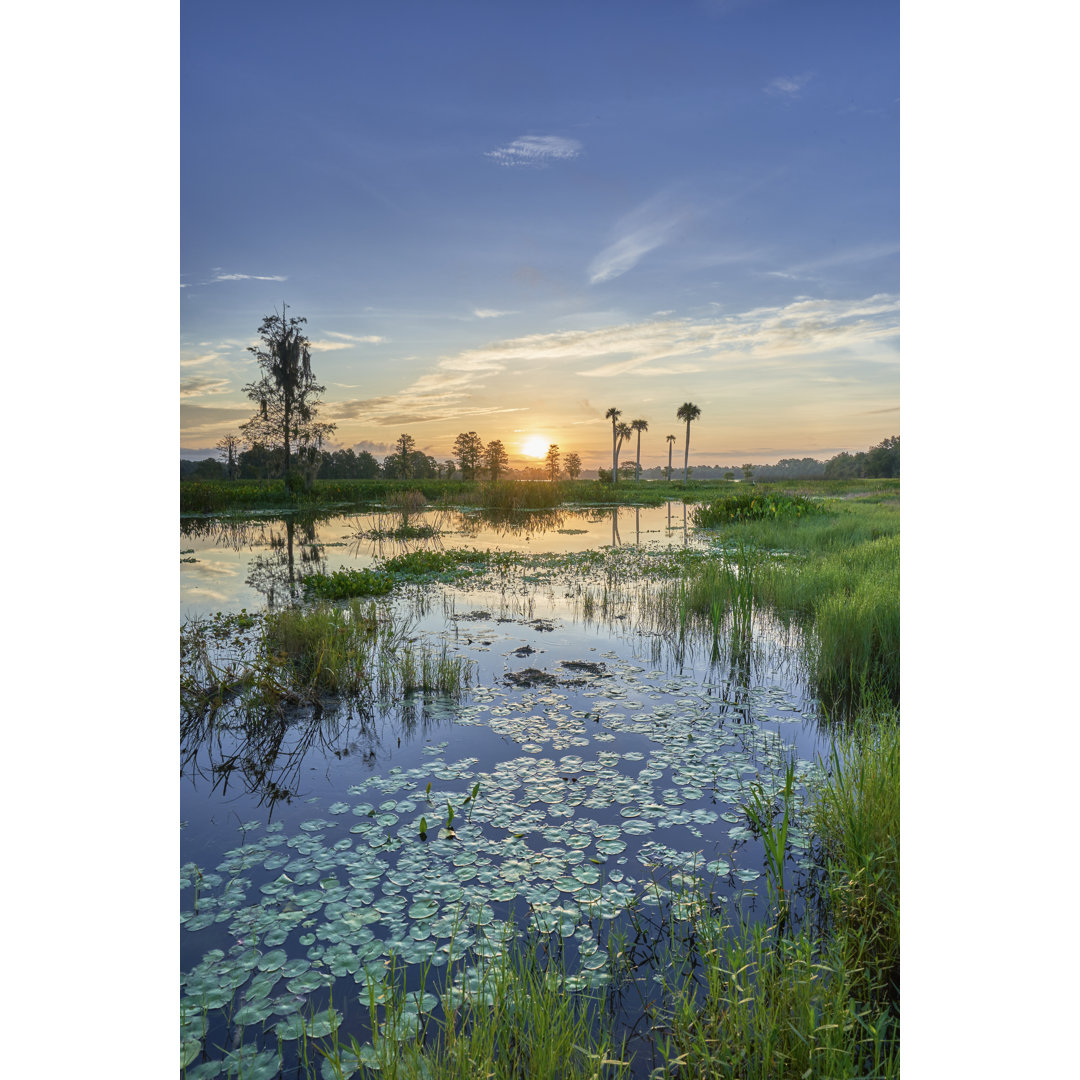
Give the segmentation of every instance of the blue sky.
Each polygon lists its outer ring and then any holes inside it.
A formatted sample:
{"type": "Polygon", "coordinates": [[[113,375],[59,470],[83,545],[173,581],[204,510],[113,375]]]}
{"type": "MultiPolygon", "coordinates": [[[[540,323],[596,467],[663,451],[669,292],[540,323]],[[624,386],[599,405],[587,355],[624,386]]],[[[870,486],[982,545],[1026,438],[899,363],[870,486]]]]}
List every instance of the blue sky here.
{"type": "Polygon", "coordinates": [[[337,422],[336,443],[384,453],[403,430],[441,461],[461,430],[504,440],[518,465],[526,438],[540,438],[580,452],[587,468],[610,458],[609,406],[650,422],[642,443],[643,463],[667,462],[667,433],[684,436],[674,412],[687,399],[703,409],[691,435],[691,463],[761,461],[863,448],[899,430],[899,14],[893,3],[590,3],[215,4],[186,0],[181,9],[181,449],[203,451],[252,413],[241,389],[257,372],[247,348],[263,315],[284,301],[307,319],[316,374],[326,385],[324,416],[337,422]]]}

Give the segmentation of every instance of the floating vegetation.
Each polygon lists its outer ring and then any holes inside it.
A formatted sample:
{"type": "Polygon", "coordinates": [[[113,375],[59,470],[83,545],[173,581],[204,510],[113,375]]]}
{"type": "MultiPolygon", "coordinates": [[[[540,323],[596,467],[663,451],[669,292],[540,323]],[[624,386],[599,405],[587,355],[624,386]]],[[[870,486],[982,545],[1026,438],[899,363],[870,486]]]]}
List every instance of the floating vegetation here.
{"type": "Polygon", "coordinates": [[[756,491],[727,495],[717,500],[696,506],[693,512],[693,520],[696,527],[711,528],[737,522],[783,518],[796,519],[827,512],[822,501],[774,490],[763,492],[756,491]]]}
{"type": "MultiPolygon", "coordinates": [[[[403,1075],[619,1075],[635,1064],[705,1075],[801,1075],[820,1058],[835,1075],[893,1075],[896,1055],[888,972],[890,869],[860,892],[842,843],[851,798],[832,803],[831,833],[805,798],[830,783],[813,760],[819,708],[810,683],[821,646],[812,603],[784,606],[781,581],[821,573],[814,593],[852,591],[881,552],[837,575],[821,530],[822,552],[767,550],[765,530],[795,528],[790,522],[739,522],[707,549],[634,547],[555,555],[427,549],[396,555],[366,572],[392,583],[381,602],[349,602],[191,621],[181,633],[185,765],[199,790],[239,782],[273,813],[262,818],[229,788],[208,804],[230,810],[202,832],[186,829],[181,874],[181,1061],[187,1077],[403,1075]],[[825,903],[832,922],[852,928],[843,946],[825,939],[814,920],[825,903]],[[702,988],[735,1003],[728,1011],[701,1011],[702,988]],[[814,821],[829,836],[830,870],[820,868],[814,821]],[[851,952],[860,939],[876,952],[851,952]]],[[[851,792],[867,787],[869,773],[847,760],[831,766],[851,792]]],[[[827,514],[797,528],[832,530],[827,514]]],[[[878,867],[888,840],[870,846],[878,867]]],[[[186,816],[207,815],[197,798],[186,816]]]]}
{"type": "Polygon", "coordinates": [[[349,568],[336,570],[330,574],[314,573],[304,577],[303,582],[306,591],[314,596],[330,600],[337,600],[365,596],[381,596],[391,591],[395,583],[394,577],[386,572],[368,569],[349,568]]]}

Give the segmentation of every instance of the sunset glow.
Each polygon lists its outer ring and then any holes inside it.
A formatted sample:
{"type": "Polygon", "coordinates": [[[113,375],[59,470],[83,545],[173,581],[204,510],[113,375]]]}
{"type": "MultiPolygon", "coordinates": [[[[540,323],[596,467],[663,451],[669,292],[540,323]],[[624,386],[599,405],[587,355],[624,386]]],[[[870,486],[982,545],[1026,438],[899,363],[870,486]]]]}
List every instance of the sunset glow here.
{"type": "Polygon", "coordinates": [[[404,433],[420,452],[444,463],[462,433],[503,444],[515,467],[542,463],[550,443],[579,456],[584,470],[611,469],[614,443],[608,408],[650,425],[621,448],[647,469],[668,466],[667,434],[687,435],[675,412],[687,400],[701,408],[690,439],[689,465],[764,463],[862,450],[899,431],[899,83],[896,3],[840,5],[825,18],[813,5],[721,3],[619,5],[617,19],[606,5],[425,5],[422,20],[406,5],[328,4],[287,11],[303,32],[277,34],[261,3],[191,0],[182,4],[180,457],[203,458],[253,415],[245,389],[258,375],[249,346],[263,317],[284,304],[305,323],[316,380],[325,387],[319,418],[336,426],[327,449],[389,457],[404,433]],[[251,168],[266,157],[269,129],[276,153],[305,162],[302,171],[251,168]],[[267,80],[266,71],[308,74],[267,80]]]}
{"type": "Polygon", "coordinates": [[[531,436],[526,439],[522,445],[522,453],[528,456],[541,459],[546,456],[548,449],[551,444],[551,440],[543,436],[531,436]]]}

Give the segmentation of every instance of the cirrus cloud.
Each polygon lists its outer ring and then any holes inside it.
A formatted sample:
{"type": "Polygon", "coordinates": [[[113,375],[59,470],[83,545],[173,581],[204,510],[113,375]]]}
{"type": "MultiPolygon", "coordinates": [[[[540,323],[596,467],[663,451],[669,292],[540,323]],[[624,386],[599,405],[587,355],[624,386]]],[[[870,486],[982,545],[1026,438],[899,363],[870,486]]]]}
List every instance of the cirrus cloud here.
{"type": "Polygon", "coordinates": [[[582,144],[576,140],[559,136],[545,135],[543,136],[524,136],[514,140],[507,145],[485,153],[486,156],[496,161],[499,165],[509,167],[542,167],[554,160],[567,160],[577,157],[582,149],[582,144]]]}

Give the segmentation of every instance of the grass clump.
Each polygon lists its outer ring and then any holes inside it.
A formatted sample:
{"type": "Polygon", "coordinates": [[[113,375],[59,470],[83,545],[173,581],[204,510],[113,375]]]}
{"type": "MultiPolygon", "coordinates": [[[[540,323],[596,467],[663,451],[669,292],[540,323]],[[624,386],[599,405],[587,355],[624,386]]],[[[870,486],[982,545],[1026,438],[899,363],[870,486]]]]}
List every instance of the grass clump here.
{"type": "Polygon", "coordinates": [[[711,528],[735,522],[792,518],[798,519],[826,512],[823,503],[801,496],[772,490],[764,492],[751,491],[728,495],[714,501],[697,506],[694,511],[693,520],[696,527],[711,528]]]}
{"type": "Polygon", "coordinates": [[[344,607],[320,602],[309,608],[291,608],[258,616],[244,616],[244,626],[229,618],[190,621],[181,630],[181,704],[189,714],[205,714],[232,703],[244,711],[279,714],[289,707],[323,704],[328,698],[344,699],[370,708],[374,701],[423,692],[457,695],[470,683],[472,667],[467,660],[414,643],[409,624],[356,599],[344,607]]]}

